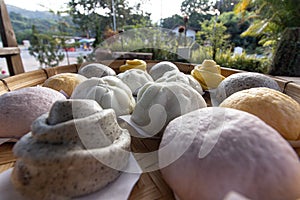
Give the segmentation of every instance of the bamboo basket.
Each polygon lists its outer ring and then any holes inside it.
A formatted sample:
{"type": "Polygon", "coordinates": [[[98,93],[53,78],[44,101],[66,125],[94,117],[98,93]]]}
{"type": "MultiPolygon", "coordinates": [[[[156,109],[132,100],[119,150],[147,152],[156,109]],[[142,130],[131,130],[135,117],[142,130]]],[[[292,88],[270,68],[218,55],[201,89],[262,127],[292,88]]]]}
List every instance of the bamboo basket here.
{"type": "MultiPolygon", "coordinates": [[[[0,79],[0,95],[4,94],[4,93],[22,88],[34,86],[43,84],[47,78],[57,74],[66,72],[77,73],[81,65],[75,64],[62,66],[37,70],[20,74],[3,79],[0,79]]],[[[160,171],[155,171],[151,172],[143,173],[132,191],[129,199],[149,200],[158,199],[164,199],[168,200],[175,199],[171,190],[162,178],[160,171]]],[[[15,143],[13,142],[6,142],[0,146],[0,173],[14,166],[15,160],[16,160],[12,152],[12,148],[15,143]]],[[[148,138],[149,139],[141,139],[132,137],[132,150],[135,152],[147,152],[157,150],[160,142],[160,140],[148,138]]],[[[290,81],[273,77],[272,77],[279,85],[283,93],[287,94],[300,103],[300,86],[290,81]]],[[[111,61],[102,61],[101,63],[109,66],[119,74],[119,67],[126,62],[123,60],[117,60],[111,61]]],[[[194,64],[175,62],[175,63],[181,71],[188,74],[194,68],[194,64]]],[[[241,72],[242,71],[226,68],[222,68],[221,74],[226,77],[232,74],[241,72]]],[[[159,61],[147,60],[147,68],[150,68],[159,61]]],[[[209,98],[206,95],[205,98],[210,106],[209,98]]],[[[294,149],[299,155],[300,149],[294,149]]]]}

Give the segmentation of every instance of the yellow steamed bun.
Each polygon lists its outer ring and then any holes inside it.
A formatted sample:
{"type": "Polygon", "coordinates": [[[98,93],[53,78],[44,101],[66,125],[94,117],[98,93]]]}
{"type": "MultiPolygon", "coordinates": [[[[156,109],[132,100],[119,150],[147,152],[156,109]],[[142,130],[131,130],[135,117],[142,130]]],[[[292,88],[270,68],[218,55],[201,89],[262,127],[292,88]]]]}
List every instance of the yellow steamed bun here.
{"type": "Polygon", "coordinates": [[[253,88],[240,91],[233,94],[223,101],[220,105],[220,107],[226,107],[235,109],[242,110],[255,115],[261,119],[266,123],[271,126],[279,132],[285,139],[290,140],[300,140],[300,107],[299,103],[287,95],[273,89],[262,87],[257,88],[253,88]]]}
{"type": "Polygon", "coordinates": [[[125,72],[126,70],[133,69],[140,69],[144,71],[146,71],[147,65],[145,61],[137,59],[133,59],[135,60],[126,60],[126,64],[123,65],[119,67],[120,72],[125,72]]]}
{"type": "Polygon", "coordinates": [[[191,75],[200,83],[204,90],[214,89],[217,88],[221,81],[225,79],[225,77],[221,75],[221,69],[219,65],[218,66],[214,60],[204,60],[202,64],[200,65],[194,66],[196,67],[192,70],[191,75]]]}
{"type": "Polygon", "coordinates": [[[64,93],[69,97],[72,95],[73,91],[78,84],[86,80],[87,80],[87,78],[79,74],[71,73],[62,73],[53,76],[47,79],[43,85],[45,87],[51,88],[53,89],[64,93]]]}

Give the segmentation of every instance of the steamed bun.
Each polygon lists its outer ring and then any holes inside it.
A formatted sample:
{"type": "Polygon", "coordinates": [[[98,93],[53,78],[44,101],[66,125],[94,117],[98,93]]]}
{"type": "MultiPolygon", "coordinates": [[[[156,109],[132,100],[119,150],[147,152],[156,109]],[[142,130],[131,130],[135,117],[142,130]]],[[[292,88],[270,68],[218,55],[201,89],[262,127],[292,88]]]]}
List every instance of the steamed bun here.
{"type": "Polygon", "coordinates": [[[126,64],[120,66],[119,68],[120,72],[125,72],[126,70],[135,69],[139,69],[145,71],[146,71],[147,65],[148,64],[144,61],[139,59],[136,59],[132,60],[126,60],[126,64]]]}
{"type": "Polygon", "coordinates": [[[203,97],[195,90],[190,86],[182,83],[170,82],[166,82],[158,83],[154,82],[152,83],[147,83],[139,90],[137,98],[137,103],[135,108],[131,116],[131,120],[149,135],[154,135],[162,131],[169,122],[173,119],[179,116],[192,111],[196,109],[206,107],[206,103],[203,97]]]}
{"type": "Polygon", "coordinates": [[[135,100],[132,95],[130,88],[123,82],[115,76],[104,76],[106,77],[99,78],[93,77],[83,82],[76,87],[71,97],[73,99],[92,99],[98,102],[101,107],[105,109],[112,108],[115,112],[117,116],[130,114],[133,110],[135,106],[135,100]]]}
{"type": "Polygon", "coordinates": [[[219,84],[223,81],[225,77],[221,75],[221,67],[213,60],[204,60],[202,64],[195,66],[194,68],[191,72],[191,74],[194,78],[198,80],[204,90],[208,90],[217,88],[219,84]]]}
{"type": "Polygon", "coordinates": [[[158,79],[163,76],[164,73],[170,71],[174,70],[178,72],[179,72],[179,70],[177,66],[173,63],[168,61],[163,61],[161,62],[160,62],[151,67],[151,69],[149,71],[150,76],[152,77],[154,81],[158,79]]]}
{"type": "Polygon", "coordinates": [[[141,87],[145,84],[149,82],[153,82],[153,80],[151,76],[146,72],[140,69],[129,69],[122,73],[120,73],[116,76],[120,79],[131,89],[132,93],[135,93],[137,89],[141,87]]]}
{"type": "Polygon", "coordinates": [[[170,70],[172,71],[165,72],[163,76],[156,80],[155,82],[180,82],[189,85],[198,92],[202,95],[204,94],[203,90],[199,82],[190,75],[185,74],[181,72],[179,72],[175,70],[170,70]]]}
{"type": "Polygon", "coordinates": [[[242,90],[247,89],[258,87],[265,87],[273,89],[280,91],[280,88],[275,80],[263,74],[252,72],[241,72],[243,73],[239,73],[233,74],[224,79],[219,85],[216,91],[216,99],[217,103],[221,103],[224,99],[228,97],[234,93],[242,90]]]}
{"type": "Polygon", "coordinates": [[[99,63],[91,63],[89,64],[84,66],[79,69],[78,74],[82,75],[88,78],[94,77],[98,77],[100,78],[106,76],[115,76],[116,74],[114,70],[107,66],[99,63]]]}
{"type": "Polygon", "coordinates": [[[171,121],[164,132],[160,147],[158,154],[159,160],[159,165],[164,179],[180,200],[217,200],[224,199],[229,192],[235,191],[249,199],[266,199],[279,200],[296,199],[300,197],[300,167],[299,158],[289,144],[272,128],[257,117],[249,113],[229,108],[210,107],[197,110],[177,118],[171,121]]]}
{"type": "Polygon", "coordinates": [[[48,112],[54,102],[58,100],[62,100],[66,99],[64,95],[52,89],[44,87],[30,87],[8,92],[0,96],[0,106],[1,110],[0,115],[0,137],[19,138],[30,131],[30,127],[33,121],[38,117],[43,114],[48,112]]]}
{"type": "Polygon", "coordinates": [[[50,111],[50,112],[40,116],[33,122],[31,132],[22,137],[15,145],[13,151],[17,159],[11,176],[11,180],[15,188],[27,199],[42,199],[46,200],[68,199],[89,194],[105,187],[105,186],[118,178],[127,165],[129,160],[130,136],[127,130],[122,128],[118,125],[114,111],[110,109],[103,110],[94,100],[76,100],[70,99],[66,101],[56,101],[50,111]]]}
{"type": "Polygon", "coordinates": [[[300,107],[299,103],[287,95],[275,90],[269,88],[265,88],[253,88],[245,90],[240,91],[233,94],[223,101],[220,105],[220,107],[225,107],[232,108],[245,111],[255,115],[264,121],[278,131],[285,139],[290,140],[300,140],[300,107]]]}
{"type": "Polygon", "coordinates": [[[79,74],[71,73],[60,73],[62,74],[58,74],[51,77],[46,80],[43,85],[45,87],[51,88],[60,92],[61,92],[65,93],[69,98],[71,96],[73,91],[77,85],[86,80],[87,80],[87,78],[79,74]]]}

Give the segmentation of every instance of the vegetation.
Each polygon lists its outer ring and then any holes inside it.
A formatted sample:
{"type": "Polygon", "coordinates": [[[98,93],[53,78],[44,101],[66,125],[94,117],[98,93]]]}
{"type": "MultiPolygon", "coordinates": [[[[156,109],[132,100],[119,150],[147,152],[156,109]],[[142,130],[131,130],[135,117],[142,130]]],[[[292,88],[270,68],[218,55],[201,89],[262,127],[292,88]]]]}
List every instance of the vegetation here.
{"type": "Polygon", "coordinates": [[[73,29],[74,26],[72,22],[70,17],[63,17],[57,18],[59,17],[54,17],[47,19],[33,18],[29,18],[25,17],[19,13],[11,12],[9,14],[14,31],[15,32],[18,44],[22,44],[24,39],[25,40],[29,40],[31,38],[32,32],[32,26],[34,25],[36,30],[40,32],[41,33],[46,33],[50,31],[55,31],[58,21],[64,21],[69,24],[71,25],[64,28],[66,28],[65,32],[68,32],[69,35],[75,35],[77,34],[74,28],[73,29]]]}
{"type": "Polygon", "coordinates": [[[260,42],[264,45],[271,45],[275,48],[278,41],[279,41],[282,34],[285,29],[289,27],[298,27],[300,24],[300,5],[298,0],[241,0],[241,2],[236,6],[235,11],[237,13],[241,13],[246,15],[248,9],[252,9],[253,11],[248,17],[248,19],[253,19],[251,25],[243,34],[244,36],[248,36],[261,37],[260,42]]]}
{"type": "MultiPolygon", "coordinates": [[[[258,44],[258,39],[253,36],[241,36],[241,32],[242,33],[247,30],[250,25],[249,19],[244,21],[241,14],[237,15],[232,11],[228,11],[225,9],[233,9],[233,7],[237,1],[226,1],[220,5],[213,5],[221,8],[219,9],[224,11],[218,16],[209,14],[202,14],[202,17],[197,16],[197,22],[193,21],[189,15],[189,20],[187,26],[199,30],[197,43],[201,44],[205,43],[203,42],[204,37],[198,37],[204,34],[213,36],[214,29],[214,25],[222,23],[226,28],[225,35],[228,35],[230,37],[225,41],[233,48],[239,46],[246,50],[250,54],[256,53],[261,54],[268,51],[262,50],[264,51],[255,52],[261,49],[262,45],[258,44]],[[206,30],[203,30],[203,25],[208,26],[209,23],[212,29],[210,31],[206,30]]],[[[183,17],[179,15],[173,15],[173,16],[163,19],[161,26],[164,28],[172,29],[177,25],[184,25],[183,17]]],[[[199,13],[196,15],[200,15],[199,13]]]]}
{"type": "MultiPolygon", "coordinates": [[[[160,25],[163,31],[157,32],[156,28],[148,28],[158,26],[150,21],[151,13],[144,13],[141,9],[142,0],[134,6],[129,6],[128,1],[124,0],[115,1],[115,6],[113,7],[110,0],[101,1],[95,0],[70,0],[68,4],[69,8],[69,15],[64,17],[55,15],[54,19],[41,19],[28,18],[14,12],[10,12],[11,19],[19,43],[25,39],[30,39],[37,45],[47,45],[46,49],[35,49],[37,56],[39,51],[50,50],[58,53],[52,54],[59,57],[59,51],[54,48],[63,48],[67,46],[64,42],[67,35],[91,37],[95,37],[94,47],[108,48],[112,51],[129,51],[152,52],[155,59],[179,60],[178,49],[182,44],[189,48],[191,55],[190,62],[200,63],[205,59],[210,58],[214,59],[223,66],[252,71],[266,72],[270,66],[277,70],[274,63],[284,64],[274,60],[272,65],[269,58],[272,54],[283,60],[298,60],[297,51],[299,42],[295,33],[289,34],[288,40],[293,41],[295,48],[287,49],[292,44],[282,41],[283,33],[287,28],[300,26],[299,5],[295,0],[224,0],[220,1],[202,0],[183,0],[181,7],[182,15],[176,15],[163,19],[160,25]],[[190,27],[198,31],[195,42],[182,43],[182,32],[178,38],[169,30],[178,25],[190,27]],[[244,54],[237,56],[232,56],[233,49],[238,46],[244,48],[244,54]],[[281,52],[287,52],[291,56],[286,59],[278,54],[279,48],[281,52]],[[60,37],[60,46],[57,38],[49,38],[51,34],[60,37]],[[117,18],[114,31],[113,12],[117,18]],[[35,33],[30,29],[35,24],[35,33]],[[188,18],[187,24],[184,21],[184,16],[188,18]],[[260,55],[258,60],[256,54],[260,55]]],[[[48,63],[51,67],[56,61],[49,61],[48,63]]],[[[287,70],[294,74],[295,70],[287,70]]],[[[294,67],[295,62],[288,66],[294,67]]]]}
{"type": "Polygon", "coordinates": [[[269,59],[265,57],[261,58],[257,58],[254,56],[250,56],[245,53],[240,54],[242,55],[238,55],[232,56],[230,49],[226,51],[217,53],[215,61],[220,65],[223,67],[232,68],[247,71],[263,73],[267,73],[269,71],[270,61],[269,59]]]}
{"type": "Polygon", "coordinates": [[[74,23],[83,31],[87,38],[92,37],[96,37],[95,45],[96,45],[103,41],[104,31],[115,27],[114,26],[112,18],[114,11],[117,19],[115,25],[117,29],[113,31],[123,30],[127,26],[141,24],[146,26],[151,24],[150,18],[150,14],[146,13],[140,12],[140,4],[137,4],[134,8],[129,6],[127,1],[123,0],[115,1],[114,7],[112,7],[111,1],[84,0],[70,0],[68,4],[69,8],[70,8],[69,13],[72,18],[74,23]],[[99,10],[107,10],[104,12],[99,12],[99,10]]]}
{"type": "Polygon", "coordinates": [[[227,28],[226,28],[222,22],[216,22],[216,18],[212,18],[210,21],[206,20],[201,25],[201,31],[197,33],[197,42],[202,45],[209,45],[209,46],[212,50],[212,59],[215,60],[216,58],[216,54],[219,49],[225,49],[227,46],[230,35],[225,33],[227,28]]]}
{"type": "Polygon", "coordinates": [[[138,28],[129,30],[121,34],[117,34],[113,36],[108,38],[98,46],[101,48],[108,49],[112,51],[120,51],[141,52],[149,52],[153,54],[153,59],[160,60],[175,60],[178,58],[177,53],[178,42],[178,38],[170,34],[168,29],[153,28],[138,28]]]}
{"type": "Polygon", "coordinates": [[[297,27],[293,28],[286,28],[282,35],[282,36],[277,46],[277,48],[274,55],[272,65],[271,64],[270,74],[274,75],[295,76],[300,76],[300,27],[297,27]]]}
{"type": "MultiPolygon", "coordinates": [[[[240,55],[232,55],[231,49],[227,49],[227,50],[217,52],[215,60],[220,66],[228,68],[232,68],[247,71],[263,73],[267,73],[269,71],[270,65],[270,61],[271,60],[266,57],[258,58],[254,56],[250,56],[245,53],[245,52],[240,55]]],[[[212,50],[210,47],[206,47],[200,46],[200,47],[192,52],[192,56],[190,62],[198,64],[202,63],[205,59],[212,59],[212,50]]]]}
{"type": "Polygon", "coordinates": [[[53,35],[49,34],[42,34],[38,32],[33,25],[32,30],[32,37],[30,41],[31,42],[31,46],[29,47],[29,51],[30,55],[34,56],[39,62],[41,66],[45,65],[46,67],[48,66],[55,67],[53,66],[58,66],[59,62],[63,60],[64,59],[64,55],[59,49],[59,47],[60,41],[53,37],[53,35]]]}
{"type": "Polygon", "coordinates": [[[253,20],[251,26],[241,35],[248,36],[260,37],[260,43],[266,46],[271,46],[274,51],[274,55],[272,65],[271,74],[282,75],[293,75],[298,76],[300,75],[299,46],[300,40],[299,36],[300,14],[300,5],[298,0],[242,0],[235,9],[235,11],[245,14],[248,8],[254,10],[250,16],[253,20]]]}

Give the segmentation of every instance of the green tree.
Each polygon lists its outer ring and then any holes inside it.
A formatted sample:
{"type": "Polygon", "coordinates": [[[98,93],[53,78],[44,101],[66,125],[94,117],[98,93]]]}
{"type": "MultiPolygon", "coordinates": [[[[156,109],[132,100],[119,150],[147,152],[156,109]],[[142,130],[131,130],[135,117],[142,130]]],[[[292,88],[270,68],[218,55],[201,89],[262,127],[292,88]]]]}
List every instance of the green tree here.
{"type": "Polygon", "coordinates": [[[161,25],[164,28],[171,29],[175,27],[177,25],[182,25],[184,24],[183,17],[177,14],[174,15],[170,17],[166,18],[165,18],[162,20],[161,25]]]}
{"type": "Polygon", "coordinates": [[[205,20],[209,20],[214,16],[225,12],[232,11],[234,7],[238,2],[240,0],[218,0],[214,1],[210,0],[184,0],[182,3],[181,7],[181,11],[183,15],[189,16],[189,25],[196,28],[200,28],[200,24],[205,20]]]}
{"type": "Polygon", "coordinates": [[[54,38],[52,34],[42,34],[37,31],[34,25],[32,28],[32,36],[30,40],[31,46],[29,47],[29,51],[30,55],[34,56],[39,62],[41,66],[45,65],[47,67],[51,67],[58,66],[60,61],[61,62],[64,58],[64,54],[59,50],[59,46],[60,44],[58,39],[54,38]]]}
{"type": "Polygon", "coordinates": [[[239,0],[219,0],[215,1],[215,3],[214,8],[218,9],[220,13],[221,14],[226,12],[230,12],[234,10],[235,5],[239,3],[239,0]]]}
{"type": "Polygon", "coordinates": [[[254,19],[251,25],[243,34],[252,36],[261,37],[260,42],[266,46],[268,45],[272,46],[275,51],[271,67],[270,74],[277,75],[300,76],[300,65],[299,48],[300,40],[299,36],[300,28],[299,29],[300,21],[300,5],[298,0],[241,0],[239,4],[236,6],[235,11],[245,14],[250,7],[254,10],[252,17],[254,19]]]}
{"type": "Polygon", "coordinates": [[[189,16],[190,15],[193,13],[197,13],[205,15],[212,11],[213,11],[215,3],[213,1],[207,0],[184,0],[181,5],[181,12],[184,14],[189,16]]]}
{"type": "Polygon", "coordinates": [[[248,36],[260,37],[261,43],[265,45],[272,45],[275,47],[281,36],[284,30],[289,27],[299,27],[300,23],[300,5],[298,0],[241,0],[239,4],[235,8],[235,12],[238,13],[246,14],[248,9],[252,8],[253,12],[248,19],[253,19],[251,26],[241,35],[248,36]]]}
{"type": "Polygon", "coordinates": [[[103,28],[104,29],[107,24],[111,24],[111,20],[108,16],[104,16],[105,12],[103,15],[97,13],[97,9],[101,9],[100,8],[104,9],[108,7],[109,6],[103,2],[105,1],[101,1],[87,0],[89,1],[83,0],[72,0],[68,2],[69,9],[69,13],[73,20],[73,21],[77,26],[77,28],[82,30],[82,31],[81,35],[85,35],[85,37],[90,38],[90,35],[94,35],[98,34],[97,31],[99,27],[103,28]]]}
{"type": "MultiPolygon", "coordinates": [[[[111,0],[100,1],[96,0],[70,0],[68,4],[69,8],[69,12],[73,19],[73,22],[85,33],[86,37],[96,37],[96,42],[99,44],[103,40],[103,36],[104,30],[109,28],[113,28],[113,9],[112,5],[111,0]],[[100,9],[103,12],[99,12],[100,9]]],[[[115,6],[114,4],[116,19],[116,25],[118,30],[121,30],[131,25],[135,26],[135,25],[139,24],[144,26],[151,25],[150,14],[141,12],[140,8],[140,4],[137,4],[133,7],[129,7],[127,0],[120,0],[115,2],[115,6]]],[[[98,44],[94,44],[95,46],[98,44]]]]}
{"type": "Polygon", "coordinates": [[[253,53],[257,48],[261,48],[261,45],[258,44],[258,41],[256,37],[248,36],[242,37],[241,34],[242,33],[247,30],[247,29],[250,25],[250,22],[247,20],[242,20],[242,16],[241,15],[237,15],[232,11],[228,12],[225,12],[220,15],[219,14],[218,21],[224,24],[227,28],[226,33],[231,35],[228,39],[231,45],[234,46],[238,46],[242,47],[248,51],[246,52],[250,52],[253,53]]]}
{"type": "Polygon", "coordinates": [[[131,28],[141,28],[153,26],[150,18],[151,14],[152,13],[144,12],[141,8],[141,4],[142,2],[146,2],[148,0],[139,0],[141,1],[137,3],[132,7],[130,9],[130,15],[125,18],[126,22],[121,28],[125,30],[127,29],[127,30],[131,28]]]}
{"type": "Polygon", "coordinates": [[[220,22],[216,22],[215,20],[217,19],[213,18],[210,21],[206,20],[201,25],[201,31],[198,32],[196,36],[197,38],[197,42],[202,45],[206,46],[207,45],[211,47],[212,53],[212,59],[214,59],[215,61],[217,51],[226,48],[228,44],[228,39],[230,35],[225,33],[227,28],[220,22]]]}
{"type": "Polygon", "coordinates": [[[205,20],[209,20],[215,15],[214,11],[214,7],[215,3],[209,0],[184,0],[181,5],[181,11],[183,15],[184,16],[188,16],[189,18],[189,20],[188,25],[193,27],[195,28],[199,28],[201,27],[201,23],[205,21],[205,20]]]}

